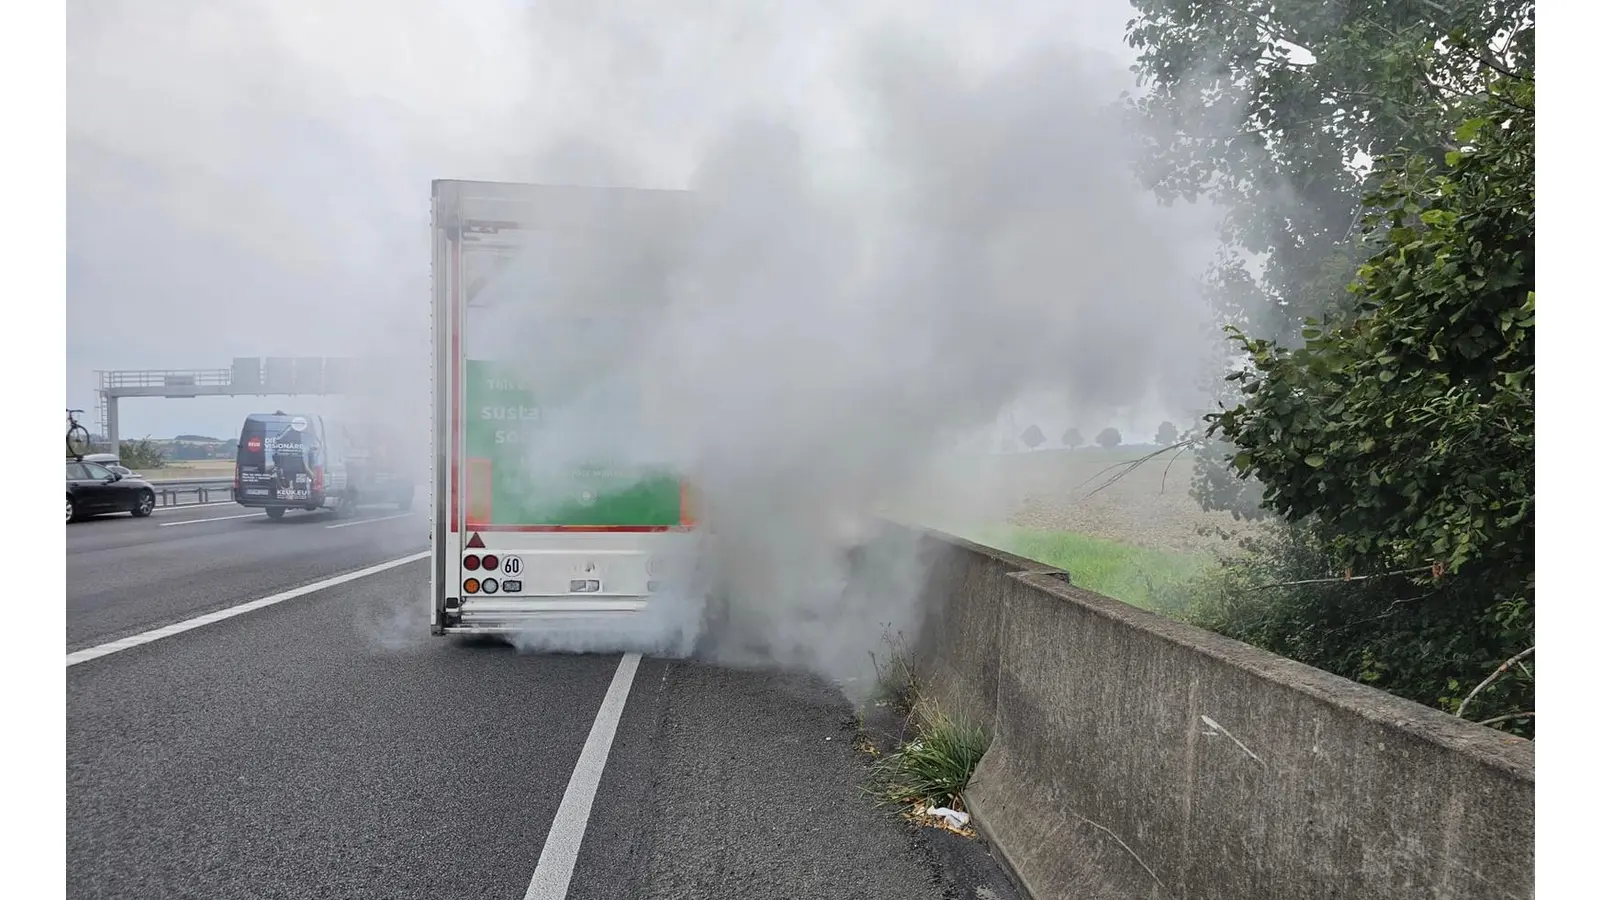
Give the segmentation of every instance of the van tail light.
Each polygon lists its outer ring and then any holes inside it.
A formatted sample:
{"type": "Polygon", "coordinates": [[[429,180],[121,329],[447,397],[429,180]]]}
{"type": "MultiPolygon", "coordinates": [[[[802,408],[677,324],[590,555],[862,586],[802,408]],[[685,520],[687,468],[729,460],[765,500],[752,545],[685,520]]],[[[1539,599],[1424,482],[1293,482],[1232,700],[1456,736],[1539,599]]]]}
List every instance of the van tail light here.
{"type": "Polygon", "coordinates": [[[324,490],[324,471],[321,466],[317,466],[313,471],[312,490],[320,492],[324,490]]]}

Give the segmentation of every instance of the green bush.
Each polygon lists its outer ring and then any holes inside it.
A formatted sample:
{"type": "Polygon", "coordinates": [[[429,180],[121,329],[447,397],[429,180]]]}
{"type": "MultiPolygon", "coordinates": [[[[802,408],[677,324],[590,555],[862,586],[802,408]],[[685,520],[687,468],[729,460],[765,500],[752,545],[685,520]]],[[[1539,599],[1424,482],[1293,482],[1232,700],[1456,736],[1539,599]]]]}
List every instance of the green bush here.
{"type": "MultiPolygon", "coordinates": [[[[1484,679],[1498,679],[1474,699],[1466,718],[1488,720],[1532,710],[1532,661],[1506,662],[1533,647],[1534,561],[1535,94],[1533,4],[1402,0],[1341,4],[1335,17],[1318,1],[1265,4],[1242,21],[1238,3],[1136,0],[1126,36],[1149,87],[1132,106],[1153,129],[1140,173],[1166,200],[1207,196],[1223,205],[1223,250],[1207,281],[1209,299],[1249,362],[1231,375],[1221,412],[1206,416],[1192,487],[1203,505],[1246,519],[1274,516],[1295,524],[1268,528],[1253,547],[1189,586],[1188,617],[1202,626],[1452,712],[1484,679]],[[1196,98],[1214,114],[1252,125],[1239,134],[1171,126],[1198,120],[1196,98]],[[1351,178],[1349,161],[1357,150],[1375,159],[1367,177],[1351,178]],[[1310,64],[1285,49],[1285,34],[1316,61],[1310,64]]],[[[1499,724],[1532,735],[1530,716],[1499,724]]]]}
{"type": "MultiPolygon", "coordinates": [[[[1522,609],[1500,617],[1484,613],[1499,606],[1494,579],[1472,565],[1437,579],[1429,572],[1345,579],[1334,543],[1319,522],[1308,520],[1297,523],[1265,525],[1257,537],[1243,539],[1241,552],[1188,583],[1185,607],[1174,615],[1200,627],[1436,708],[1454,713],[1472,689],[1508,659],[1533,645],[1533,618],[1522,609]]],[[[1512,667],[1474,698],[1466,718],[1480,722],[1534,709],[1532,660],[1512,667]]],[[[1534,720],[1529,716],[1496,723],[1502,729],[1531,738],[1534,720]]]]}
{"type": "MultiPolygon", "coordinates": [[[[1483,94],[1458,109],[1462,116],[1441,166],[1422,153],[1385,160],[1363,229],[1373,253],[1350,288],[1354,308],[1307,321],[1301,346],[1235,334],[1250,363],[1232,376],[1243,399],[1209,418],[1209,433],[1234,445],[1230,464],[1239,478],[1260,480],[1265,507],[1296,525],[1272,531],[1255,552],[1224,566],[1190,609],[1196,623],[1300,660],[1454,712],[1485,678],[1496,682],[1474,699],[1469,717],[1483,721],[1532,711],[1532,664],[1503,665],[1533,646],[1534,562],[1534,89],[1531,71],[1494,79],[1483,94]]],[[[1531,736],[1532,718],[1524,715],[1497,724],[1531,736]]]]}

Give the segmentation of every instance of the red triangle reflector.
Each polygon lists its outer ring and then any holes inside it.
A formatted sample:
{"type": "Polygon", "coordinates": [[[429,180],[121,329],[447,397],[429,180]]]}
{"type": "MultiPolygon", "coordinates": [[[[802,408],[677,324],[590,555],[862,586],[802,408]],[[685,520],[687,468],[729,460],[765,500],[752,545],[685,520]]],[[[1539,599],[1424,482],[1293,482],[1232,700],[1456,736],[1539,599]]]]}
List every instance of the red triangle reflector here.
{"type": "Polygon", "coordinates": [[[478,533],[472,533],[468,541],[465,546],[469,549],[483,549],[485,545],[478,533]]]}

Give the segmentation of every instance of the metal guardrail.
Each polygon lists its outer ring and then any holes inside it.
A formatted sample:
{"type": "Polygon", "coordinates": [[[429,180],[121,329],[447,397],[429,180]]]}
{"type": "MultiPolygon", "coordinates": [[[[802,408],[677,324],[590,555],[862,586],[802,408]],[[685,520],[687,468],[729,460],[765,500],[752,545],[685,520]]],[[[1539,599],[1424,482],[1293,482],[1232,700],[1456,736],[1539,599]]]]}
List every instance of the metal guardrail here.
{"type": "Polygon", "coordinates": [[[171,507],[221,501],[235,500],[233,478],[192,478],[188,479],[156,480],[146,479],[156,491],[158,507],[171,507]],[[191,495],[194,499],[184,502],[181,498],[191,495]]]}

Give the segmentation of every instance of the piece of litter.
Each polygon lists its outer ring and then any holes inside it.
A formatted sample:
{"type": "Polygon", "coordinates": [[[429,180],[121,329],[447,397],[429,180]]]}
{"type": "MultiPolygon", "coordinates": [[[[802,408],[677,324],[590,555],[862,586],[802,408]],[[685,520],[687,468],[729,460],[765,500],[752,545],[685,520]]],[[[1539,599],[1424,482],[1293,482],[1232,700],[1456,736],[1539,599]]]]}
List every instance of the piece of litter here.
{"type": "Polygon", "coordinates": [[[975,837],[975,831],[969,826],[970,815],[964,812],[944,807],[923,806],[920,802],[906,811],[904,815],[910,821],[922,826],[936,828],[966,837],[975,837]]]}
{"type": "Polygon", "coordinates": [[[964,829],[970,820],[970,816],[968,813],[943,807],[926,810],[926,814],[943,820],[950,825],[957,829],[964,829]]]}

